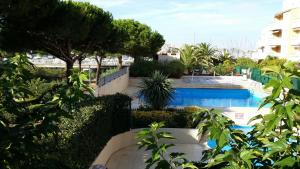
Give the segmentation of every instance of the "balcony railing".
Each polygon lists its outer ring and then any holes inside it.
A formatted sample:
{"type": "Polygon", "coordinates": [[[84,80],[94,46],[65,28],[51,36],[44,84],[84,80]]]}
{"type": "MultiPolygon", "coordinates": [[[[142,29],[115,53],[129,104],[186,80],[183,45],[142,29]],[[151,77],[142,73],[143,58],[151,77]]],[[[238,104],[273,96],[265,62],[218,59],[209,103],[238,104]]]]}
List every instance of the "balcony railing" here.
{"type": "Polygon", "coordinates": [[[299,46],[300,44],[300,36],[296,38],[293,38],[291,41],[291,45],[295,46],[299,46]]]}
{"type": "Polygon", "coordinates": [[[118,71],[107,76],[105,76],[99,79],[98,83],[96,84],[100,87],[105,85],[118,78],[128,73],[129,73],[129,68],[127,67],[125,67],[123,68],[118,71]]]}
{"type": "Polygon", "coordinates": [[[270,38],[268,39],[268,43],[270,46],[274,46],[281,45],[283,41],[283,39],[282,38],[278,38],[274,37],[275,38],[270,38]]]}
{"type": "Polygon", "coordinates": [[[293,29],[300,28],[300,17],[299,19],[295,19],[293,22],[292,27],[293,29]]]}
{"type": "Polygon", "coordinates": [[[277,21],[273,23],[269,26],[269,30],[274,31],[275,30],[279,30],[283,29],[283,22],[281,21],[277,21]]]}

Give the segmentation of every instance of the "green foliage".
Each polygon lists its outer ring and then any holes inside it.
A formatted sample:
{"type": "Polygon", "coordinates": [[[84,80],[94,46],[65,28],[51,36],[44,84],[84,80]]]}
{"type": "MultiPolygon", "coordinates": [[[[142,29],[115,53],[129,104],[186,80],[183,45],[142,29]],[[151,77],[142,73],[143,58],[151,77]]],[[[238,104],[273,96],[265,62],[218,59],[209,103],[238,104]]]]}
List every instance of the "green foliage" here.
{"type": "Polygon", "coordinates": [[[112,17],[110,13],[106,12],[99,8],[88,3],[68,1],[64,1],[48,0],[43,3],[39,0],[34,2],[25,1],[19,2],[19,1],[8,3],[6,14],[0,16],[3,20],[3,26],[1,32],[1,48],[15,52],[16,51],[23,51],[27,52],[33,50],[37,50],[52,54],[54,56],[66,62],[67,66],[66,73],[66,77],[70,76],[73,65],[76,60],[82,58],[85,54],[94,52],[97,48],[99,44],[105,43],[111,32],[112,26],[112,17]],[[25,10],[16,11],[16,9],[22,8],[24,4],[25,10]],[[19,29],[21,24],[23,29],[19,29]]]}
{"type": "Polygon", "coordinates": [[[164,43],[165,41],[162,36],[157,32],[152,31],[150,27],[146,25],[142,24],[137,21],[129,19],[119,19],[121,20],[116,20],[115,19],[114,24],[126,33],[127,33],[126,40],[124,41],[124,45],[122,51],[122,53],[132,56],[136,59],[134,60],[140,60],[142,56],[143,57],[151,57],[156,54],[161,47],[164,43]]]}
{"type": "Polygon", "coordinates": [[[186,68],[188,73],[192,71],[193,66],[191,65],[193,65],[192,58],[194,57],[195,53],[194,46],[190,45],[187,45],[187,44],[181,49],[180,50],[180,58],[181,62],[185,65],[186,68]]]}
{"type": "Polygon", "coordinates": [[[153,166],[157,166],[154,168],[172,169],[176,169],[179,167],[184,169],[186,168],[193,169],[197,169],[197,168],[193,163],[186,161],[188,160],[184,158],[184,153],[180,153],[174,152],[168,153],[167,151],[170,147],[174,147],[176,145],[172,144],[168,144],[162,143],[159,141],[163,139],[167,140],[171,140],[176,139],[170,135],[172,133],[159,131],[160,128],[164,127],[164,123],[155,123],[151,124],[149,129],[145,129],[137,133],[137,137],[139,140],[138,144],[140,149],[145,147],[147,151],[149,149],[152,153],[148,160],[146,162],[146,169],[150,169],[153,166]]]}
{"type": "Polygon", "coordinates": [[[109,76],[110,75],[118,71],[120,69],[116,68],[114,68],[106,70],[104,73],[101,73],[101,77],[109,76]]]}
{"type": "Polygon", "coordinates": [[[240,59],[239,57],[236,61],[236,66],[238,66],[244,68],[254,68],[258,67],[258,63],[250,58],[242,57],[240,59]]]}
{"type": "Polygon", "coordinates": [[[134,62],[130,67],[130,76],[133,77],[149,77],[155,70],[159,70],[159,68],[158,64],[152,61],[148,61],[141,60],[134,62]]]}
{"type": "Polygon", "coordinates": [[[48,159],[47,154],[39,154],[39,150],[42,139],[48,139],[50,135],[55,134],[58,130],[56,123],[61,116],[65,116],[77,109],[77,104],[83,101],[83,98],[88,97],[81,91],[90,89],[86,85],[81,82],[84,80],[84,75],[80,74],[75,74],[70,77],[69,82],[71,86],[64,82],[57,84],[56,83],[48,84],[39,79],[32,79],[33,76],[27,68],[33,65],[27,60],[26,55],[16,54],[16,55],[0,63],[0,97],[0,123],[1,121],[0,132],[1,137],[0,142],[0,165],[4,168],[24,168],[24,166],[31,165],[34,169],[40,159],[48,159]],[[33,86],[37,84],[42,85],[38,87],[33,86]],[[40,87],[46,87],[43,89],[40,87]],[[38,92],[35,90],[41,90],[38,92]]]}
{"type": "Polygon", "coordinates": [[[160,69],[162,72],[170,77],[175,78],[179,78],[183,75],[185,68],[184,64],[183,64],[179,61],[177,60],[172,61],[167,63],[162,64],[160,69]]]}
{"type": "Polygon", "coordinates": [[[263,60],[260,62],[259,63],[259,67],[262,68],[270,66],[281,66],[288,61],[286,59],[282,59],[280,58],[268,56],[268,57],[263,60]]]}
{"type": "Polygon", "coordinates": [[[28,68],[30,72],[31,72],[34,77],[43,79],[48,81],[59,80],[63,79],[64,75],[64,69],[56,69],[48,68],[34,67],[30,67],[28,68]]]}
{"type": "Polygon", "coordinates": [[[213,65],[213,61],[216,57],[217,51],[217,49],[213,48],[210,44],[206,43],[201,43],[196,46],[195,47],[195,55],[192,60],[194,69],[195,68],[200,69],[200,72],[202,72],[202,70],[210,71],[212,69],[213,65]]]}
{"type": "Polygon", "coordinates": [[[168,128],[190,128],[194,127],[193,123],[192,112],[180,111],[141,111],[139,110],[132,113],[132,128],[144,128],[148,127],[151,123],[156,122],[164,122],[165,126],[168,128]]]}
{"type": "Polygon", "coordinates": [[[230,120],[218,111],[214,110],[203,110],[198,112],[194,114],[194,119],[198,124],[197,128],[198,128],[200,134],[208,136],[208,139],[216,141],[216,148],[204,152],[204,157],[201,159],[202,163],[207,163],[206,167],[210,168],[212,167],[219,166],[219,168],[253,168],[252,161],[255,157],[254,155],[255,151],[250,149],[249,148],[249,142],[247,142],[247,137],[242,131],[231,129],[234,124],[234,122],[230,120]],[[224,151],[225,146],[230,146],[231,149],[224,151]]]}
{"type": "Polygon", "coordinates": [[[147,105],[156,110],[160,110],[167,106],[173,97],[174,90],[172,87],[171,82],[167,79],[169,78],[158,71],[155,71],[149,79],[144,79],[142,83],[141,89],[139,93],[142,98],[143,98],[147,105]]]}
{"type": "Polygon", "coordinates": [[[214,70],[216,74],[217,75],[222,75],[220,76],[229,75],[233,72],[235,65],[234,67],[234,62],[227,60],[225,61],[224,62],[220,64],[215,67],[214,66],[214,70]]]}
{"type": "Polygon", "coordinates": [[[278,168],[292,168],[300,165],[300,160],[298,154],[300,153],[299,146],[300,139],[297,136],[300,130],[299,111],[299,102],[300,96],[299,92],[293,89],[292,78],[300,79],[299,69],[294,65],[296,63],[288,62],[283,65],[274,66],[266,67],[263,69],[266,74],[276,74],[279,79],[274,79],[270,80],[268,84],[266,84],[265,88],[272,88],[272,94],[266,98],[262,106],[267,104],[271,104],[271,112],[273,113],[263,116],[258,116],[253,119],[259,119],[262,121],[256,125],[255,131],[259,131],[255,135],[262,143],[262,147],[271,149],[270,151],[262,152],[263,156],[263,160],[272,160],[278,168]]]}
{"type": "Polygon", "coordinates": [[[225,63],[223,62],[229,61],[233,63],[234,61],[235,63],[235,59],[231,55],[227,49],[222,49],[224,50],[219,51],[219,53],[215,59],[214,60],[214,65],[223,64],[225,63]]]}
{"type": "Polygon", "coordinates": [[[199,69],[201,73],[204,70],[209,71],[213,68],[214,60],[218,59],[217,58],[217,54],[218,50],[212,47],[211,46],[210,44],[206,43],[201,43],[197,45],[186,45],[180,50],[181,56],[181,60],[182,62],[185,66],[189,74],[190,72],[191,74],[192,69],[199,69]]]}
{"type": "Polygon", "coordinates": [[[151,61],[141,60],[139,60],[131,65],[130,68],[130,76],[133,77],[149,77],[154,71],[158,70],[163,73],[163,74],[168,76],[171,78],[179,78],[183,75],[185,67],[180,61],[174,61],[163,63],[159,63],[151,61]]]}
{"type": "Polygon", "coordinates": [[[73,118],[61,118],[58,124],[59,126],[59,132],[58,137],[59,145],[54,145],[56,140],[51,140],[52,148],[54,148],[59,152],[53,152],[52,156],[57,156],[57,160],[70,168],[88,168],[104,147],[109,139],[116,134],[122,133],[130,129],[130,116],[131,112],[130,108],[131,100],[127,95],[117,94],[116,95],[106,96],[89,100],[81,105],[79,110],[71,114],[73,118]]]}

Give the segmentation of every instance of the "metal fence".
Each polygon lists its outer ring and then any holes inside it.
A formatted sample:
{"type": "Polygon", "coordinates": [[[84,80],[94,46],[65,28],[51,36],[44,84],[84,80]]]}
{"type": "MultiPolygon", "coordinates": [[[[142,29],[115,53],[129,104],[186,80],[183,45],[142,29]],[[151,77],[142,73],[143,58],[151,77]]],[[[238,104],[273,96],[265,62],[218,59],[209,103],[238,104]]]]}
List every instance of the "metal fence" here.
{"type": "Polygon", "coordinates": [[[127,67],[125,67],[123,68],[118,71],[114,73],[103,77],[99,79],[98,83],[96,84],[100,87],[105,85],[118,78],[126,74],[127,72],[128,74],[129,68],[127,67]]]}
{"type": "MultiPolygon", "coordinates": [[[[263,74],[262,70],[261,70],[257,68],[251,68],[251,79],[255,81],[259,82],[263,85],[267,84],[272,78],[279,78],[275,76],[277,75],[268,75],[268,76],[263,74]]],[[[292,78],[293,89],[298,90],[300,91],[300,80],[297,78],[292,78]]],[[[235,70],[236,72],[241,74],[242,73],[241,70],[243,68],[239,67],[236,67],[235,70]]]]}

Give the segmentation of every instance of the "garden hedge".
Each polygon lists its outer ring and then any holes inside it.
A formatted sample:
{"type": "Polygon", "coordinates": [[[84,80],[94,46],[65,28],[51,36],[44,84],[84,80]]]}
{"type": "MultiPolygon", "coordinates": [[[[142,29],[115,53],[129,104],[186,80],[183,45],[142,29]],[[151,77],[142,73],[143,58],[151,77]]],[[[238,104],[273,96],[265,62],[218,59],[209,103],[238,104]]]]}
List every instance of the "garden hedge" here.
{"type": "Polygon", "coordinates": [[[147,111],[137,110],[132,113],[132,128],[145,128],[149,127],[150,124],[154,122],[165,122],[165,127],[168,128],[192,128],[196,127],[193,124],[192,117],[192,113],[187,111],[182,110],[172,111],[168,110],[164,111],[147,111]]]}
{"type": "Polygon", "coordinates": [[[117,94],[116,95],[106,96],[98,98],[87,99],[86,102],[80,105],[78,111],[71,113],[69,117],[62,117],[58,123],[58,133],[46,139],[42,139],[40,145],[37,155],[42,158],[27,167],[32,168],[63,169],[83,169],[88,168],[104,147],[111,137],[117,134],[128,131],[130,130],[131,104],[131,98],[125,95],[117,94]]]}
{"type": "Polygon", "coordinates": [[[163,73],[163,74],[168,76],[171,78],[179,78],[184,74],[185,66],[178,60],[176,60],[169,62],[162,63],[150,61],[141,60],[134,63],[130,66],[130,76],[133,77],[149,77],[154,71],[158,70],[163,73]]]}

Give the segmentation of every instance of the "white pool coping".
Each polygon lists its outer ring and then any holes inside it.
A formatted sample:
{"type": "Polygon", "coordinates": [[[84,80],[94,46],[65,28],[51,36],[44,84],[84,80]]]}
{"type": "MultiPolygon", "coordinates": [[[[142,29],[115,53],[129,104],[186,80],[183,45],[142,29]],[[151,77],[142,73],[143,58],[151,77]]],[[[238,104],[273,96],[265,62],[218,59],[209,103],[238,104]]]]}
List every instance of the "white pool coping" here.
{"type": "MultiPolygon", "coordinates": [[[[149,151],[145,151],[145,149],[140,149],[139,151],[137,144],[136,133],[142,129],[135,129],[112,137],[105,147],[95,160],[91,166],[101,165],[105,166],[110,169],[141,169],[145,168],[145,162],[151,155],[149,151]]],[[[173,140],[161,140],[161,143],[171,143],[177,145],[171,148],[168,152],[182,152],[186,153],[186,157],[191,160],[198,161],[202,158],[202,151],[209,148],[206,142],[201,142],[201,139],[198,135],[198,129],[180,129],[168,128],[164,128],[159,130],[162,131],[169,132],[177,139],[173,140]]]]}

